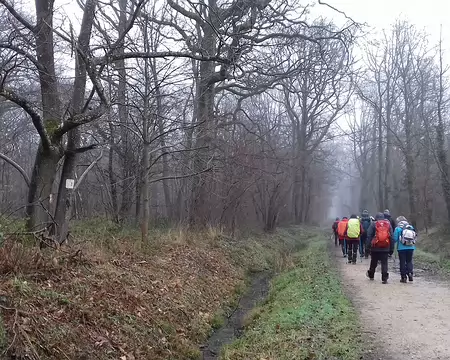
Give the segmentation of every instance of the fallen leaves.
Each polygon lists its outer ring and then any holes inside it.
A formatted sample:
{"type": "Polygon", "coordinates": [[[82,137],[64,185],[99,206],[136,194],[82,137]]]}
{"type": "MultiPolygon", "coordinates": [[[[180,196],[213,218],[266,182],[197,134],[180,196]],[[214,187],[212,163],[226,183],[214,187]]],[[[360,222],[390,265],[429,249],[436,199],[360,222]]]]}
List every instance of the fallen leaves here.
{"type": "Polygon", "coordinates": [[[36,359],[40,356],[47,359],[80,358],[79,348],[102,359],[134,360],[139,359],[185,359],[185,353],[191,350],[204,340],[209,321],[225,300],[231,296],[242,275],[241,269],[235,267],[220,248],[210,249],[182,244],[175,246],[162,247],[157,255],[147,257],[142,253],[129,250],[108,260],[104,258],[97,259],[99,249],[92,253],[82,251],[90,265],[79,264],[63,269],[47,265],[43,268],[34,268],[15,283],[14,278],[6,276],[0,280],[0,289],[15,302],[11,306],[27,312],[28,316],[15,319],[14,312],[2,311],[10,347],[8,353],[36,359]]]}

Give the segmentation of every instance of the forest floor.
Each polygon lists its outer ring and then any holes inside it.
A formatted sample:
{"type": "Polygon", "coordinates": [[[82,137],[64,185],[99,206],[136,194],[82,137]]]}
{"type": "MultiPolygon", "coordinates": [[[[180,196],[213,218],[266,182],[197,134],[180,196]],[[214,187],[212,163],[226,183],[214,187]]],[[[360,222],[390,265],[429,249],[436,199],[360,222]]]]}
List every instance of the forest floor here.
{"type": "MultiPolygon", "coordinates": [[[[193,233],[180,229],[156,230],[151,233],[148,243],[142,243],[136,230],[119,229],[115,224],[102,220],[81,224],[73,229],[75,241],[57,251],[49,249],[40,250],[25,240],[8,235],[0,248],[0,359],[78,359],[118,359],[122,360],[145,359],[159,360],[166,359],[202,359],[201,347],[216,328],[221,328],[235,311],[251,279],[257,279],[262,274],[278,273],[292,266],[291,254],[296,253],[312,235],[307,229],[281,229],[273,234],[251,234],[234,239],[213,228],[200,233],[193,233]]],[[[11,230],[3,227],[6,234],[11,230]]]]}
{"type": "Polygon", "coordinates": [[[336,251],[344,286],[358,312],[366,344],[363,359],[404,360],[423,360],[450,359],[450,345],[448,338],[450,319],[450,287],[448,281],[443,276],[446,269],[436,265],[438,261],[435,255],[419,252],[415,270],[414,282],[405,284],[399,282],[398,259],[391,258],[389,265],[390,278],[387,285],[381,283],[380,267],[378,267],[374,282],[369,280],[365,275],[370,260],[358,261],[357,265],[347,264],[340,251],[336,251]]]}

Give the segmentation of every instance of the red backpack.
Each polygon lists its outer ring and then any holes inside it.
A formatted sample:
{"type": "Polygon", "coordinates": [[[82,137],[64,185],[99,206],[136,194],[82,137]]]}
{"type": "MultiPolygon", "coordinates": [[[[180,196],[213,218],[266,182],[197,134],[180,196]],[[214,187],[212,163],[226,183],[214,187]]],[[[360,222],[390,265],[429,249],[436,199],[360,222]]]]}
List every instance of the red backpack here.
{"type": "Polygon", "coordinates": [[[390,246],[390,222],[387,220],[378,220],[375,224],[375,236],[372,240],[372,247],[377,248],[389,248],[390,246]]]}
{"type": "Polygon", "coordinates": [[[347,229],[348,219],[344,219],[340,221],[338,225],[337,230],[339,238],[343,239],[345,236],[346,231],[347,229]]]}

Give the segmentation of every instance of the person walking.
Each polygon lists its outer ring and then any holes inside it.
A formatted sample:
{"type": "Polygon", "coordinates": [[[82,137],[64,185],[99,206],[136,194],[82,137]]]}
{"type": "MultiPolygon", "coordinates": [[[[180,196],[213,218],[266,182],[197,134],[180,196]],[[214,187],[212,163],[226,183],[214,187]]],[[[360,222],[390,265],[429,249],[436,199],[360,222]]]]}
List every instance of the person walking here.
{"type": "Polygon", "coordinates": [[[335,221],[333,223],[332,228],[334,236],[335,245],[337,248],[338,244],[338,234],[337,230],[339,222],[339,217],[336,217],[335,221]]]}
{"type": "Polygon", "coordinates": [[[389,209],[385,209],[383,213],[384,219],[388,220],[389,221],[392,228],[393,229],[397,228],[396,227],[395,221],[392,217],[389,209]]]}
{"type": "Polygon", "coordinates": [[[400,264],[400,270],[401,278],[400,282],[405,283],[407,282],[407,277],[410,282],[414,281],[413,280],[413,256],[416,245],[417,232],[413,226],[409,224],[406,218],[402,216],[397,218],[398,224],[395,230],[394,235],[394,241],[396,245],[400,264]]]}
{"type": "Polygon", "coordinates": [[[356,264],[358,248],[360,241],[360,237],[363,231],[362,225],[356,215],[352,214],[349,219],[347,224],[346,239],[347,243],[348,263],[351,264],[356,264]]]}
{"type": "Polygon", "coordinates": [[[361,258],[364,257],[368,260],[369,254],[369,249],[367,245],[367,233],[372,221],[370,216],[368,210],[363,210],[361,216],[361,223],[363,230],[363,231],[360,237],[360,242],[359,246],[360,254],[361,258]]]}
{"type": "MultiPolygon", "coordinates": [[[[396,227],[396,225],[395,221],[391,216],[389,209],[385,209],[383,213],[385,219],[389,221],[393,231],[396,227]]],[[[390,258],[392,256],[391,252],[388,256],[390,258]]],[[[390,239],[393,241],[393,238],[390,239]]]]}
{"type": "Polygon", "coordinates": [[[346,241],[346,236],[348,219],[347,217],[343,217],[341,221],[339,222],[338,227],[338,232],[339,244],[341,247],[344,258],[347,254],[346,241]]]}
{"type": "Polygon", "coordinates": [[[381,263],[381,275],[382,283],[386,284],[389,277],[388,266],[388,256],[393,253],[394,249],[393,229],[389,221],[385,218],[383,213],[378,213],[375,218],[375,222],[372,223],[368,230],[367,241],[370,245],[371,259],[369,268],[366,274],[369,279],[373,281],[375,272],[379,260],[381,263]]]}

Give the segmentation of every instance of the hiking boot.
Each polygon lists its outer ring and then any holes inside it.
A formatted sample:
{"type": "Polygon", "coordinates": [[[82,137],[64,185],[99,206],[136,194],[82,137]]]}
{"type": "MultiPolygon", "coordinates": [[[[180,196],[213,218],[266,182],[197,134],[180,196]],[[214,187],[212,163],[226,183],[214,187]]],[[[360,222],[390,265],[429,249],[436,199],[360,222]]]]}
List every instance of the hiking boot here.
{"type": "Polygon", "coordinates": [[[382,284],[387,284],[387,279],[383,280],[382,279],[382,284]]]}
{"type": "MultiPolygon", "coordinates": [[[[413,275],[414,274],[410,273],[408,275],[408,279],[411,283],[413,280],[413,275]]],[[[406,283],[406,280],[405,281],[406,283]]]]}
{"type": "Polygon", "coordinates": [[[400,281],[402,283],[406,283],[407,281],[406,275],[405,277],[402,277],[400,281]]]}
{"type": "Polygon", "coordinates": [[[371,276],[369,270],[368,272],[367,270],[366,275],[370,280],[374,280],[374,275],[371,276]]]}

